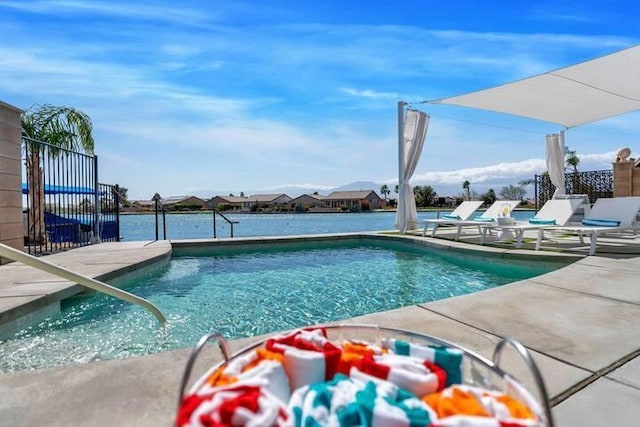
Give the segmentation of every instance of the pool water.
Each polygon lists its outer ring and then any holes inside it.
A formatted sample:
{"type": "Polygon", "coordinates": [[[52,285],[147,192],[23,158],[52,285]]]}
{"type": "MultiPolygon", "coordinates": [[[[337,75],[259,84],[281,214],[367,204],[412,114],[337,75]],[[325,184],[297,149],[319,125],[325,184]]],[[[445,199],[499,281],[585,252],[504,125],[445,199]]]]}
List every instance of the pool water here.
{"type": "Polygon", "coordinates": [[[268,245],[230,251],[203,252],[195,256],[177,256],[145,277],[124,283],[122,287],[153,302],[167,315],[168,323],[164,328],[158,328],[153,316],[139,308],[107,296],[92,296],[65,301],[63,312],[18,333],[10,339],[0,343],[0,372],[30,369],[142,355],[193,346],[202,335],[212,331],[220,332],[229,339],[252,336],[372,313],[474,292],[548,272],[559,265],[524,263],[458,254],[453,255],[404,243],[348,240],[331,243],[311,243],[272,247],[268,245]]]}

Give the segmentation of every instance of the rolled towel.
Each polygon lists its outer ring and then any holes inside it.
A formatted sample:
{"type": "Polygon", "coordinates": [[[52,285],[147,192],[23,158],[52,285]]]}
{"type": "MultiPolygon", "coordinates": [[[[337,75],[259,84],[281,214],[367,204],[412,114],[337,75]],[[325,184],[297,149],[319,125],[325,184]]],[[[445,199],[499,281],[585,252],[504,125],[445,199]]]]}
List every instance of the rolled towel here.
{"type": "Polygon", "coordinates": [[[307,385],[332,379],[336,373],[340,362],[341,350],[328,340],[325,329],[320,328],[315,329],[299,330],[287,335],[278,336],[267,340],[265,345],[267,350],[278,353],[283,354],[283,364],[292,390],[307,385]]]}
{"type": "Polygon", "coordinates": [[[279,399],[272,395],[264,388],[239,382],[225,386],[211,389],[209,393],[203,395],[195,394],[187,396],[183,401],[179,409],[176,425],[180,427],[221,426],[250,426],[254,427],[271,426],[286,426],[291,425],[292,415],[289,411],[287,405],[279,399]]]}
{"type": "Polygon", "coordinates": [[[529,221],[530,224],[543,225],[555,225],[557,220],[553,219],[548,219],[534,218],[530,218],[529,221]]]}
{"type": "Polygon", "coordinates": [[[603,219],[583,219],[582,222],[583,225],[592,226],[612,227],[616,227],[620,226],[621,222],[621,221],[617,220],[603,219]]]}
{"type": "Polygon", "coordinates": [[[495,219],[490,217],[484,217],[481,216],[473,218],[473,221],[482,222],[495,222],[495,219]]]}
{"type": "Polygon", "coordinates": [[[533,411],[523,403],[508,394],[465,385],[457,385],[448,388],[439,393],[434,393],[422,399],[435,413],[437,418],[433,422],[432,427],[493,426],[533,427],[540,424],[533,411]],[[495,423],[488,419],[492,419],[495,423]]]}
{"type": "Polygon", "coordinates": [[[243,355],[236,357],[210,375],[205,384],[195,392],[200,395],[209,394],[217,387],[228,385],[240,382],[261,387],[266,387],[272,395],[285,402],[289,399],[291,392],[288,379],[282,362],[284,358],[281,354],[273,352],[260,348],[243,355]]]}
{"type": "Polygon", "coordinates": [[[390,339],[382,339],[382,347],[387,348],[396,354],[410,356],[434,363],[446,372],[446,386],[462,383],[462,372],[463,352],[460,350],[446,347],[429,345],[421,345],[392,338],[390,339]]]}
{"type": "Polygon", "coordinates": [[[386,380],[397,386],[402,388],[410,392],[419,397],[444,389],[446,385],[446,373],[442,368],[431,362],[408,356],[403,356],[392,354],[384,354],[377,356],[373,356],[365,355],[359,363],[354,363],[349,373],[351,377],[358,375],[358,371],[373,377],[386,380]]]}
{"type": "Polygon", "coordinates": [[[295,425],[300,426],[348,425],[369,426],[425,426],[430,425],[432,412],[425,403],[405,391],[386,381],[349,378],[341,374],[337,374],[333,380],[303,387],[294,392],[289,403],[289,411],[295,416],[295,425]]]}
{"type": "Polygon", "coordinates": [[[461,220],[461,217],[459,215],[447,214],[443,214],[442,217],[443,219],[460,220],[461,220]]]}

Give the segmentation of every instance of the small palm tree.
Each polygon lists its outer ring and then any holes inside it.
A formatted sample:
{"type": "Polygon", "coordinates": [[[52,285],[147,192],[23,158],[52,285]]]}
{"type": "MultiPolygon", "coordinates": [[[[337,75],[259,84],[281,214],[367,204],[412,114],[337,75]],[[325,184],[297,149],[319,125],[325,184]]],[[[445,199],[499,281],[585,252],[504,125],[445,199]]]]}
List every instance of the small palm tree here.
{"type": "MultiPolygon", "coordinates": [[[[94,148],[94,140],[92,136],[92,124],[89,116],[78,110],[68,107],[60,107],[46,104],[33,106],[23,114],[21,120],[22,136],[34,140],[45,142],[55,147],[69,150],[80,151],[92,156],[94,148]]],[[[29,218],[30,226],[29,235],[34,237],[40,243],[45,242],[42,233],[45,228],[44,219],[44,175],[41,165],[40,150],[31,144],[27,160],[26,161],[28,181],[29,218]]],[[[48,151],[53,156],[58,155],[54,148],[48,151]]]]}
{"type": "Polygon", "coordinates": [[[579,165],[580,161],[579,157],[576,154],[576,150],[567,150],[565,156],[565,163],[567,167],[571,167],[573,170],[573,193],[575,194],[580,192],[580,181],[579,174],[577,166],[579,165]]]}
{"type": "Polygon", "coordinates": [[[470,200],[470,182],[467,180],[465,180],[462,185],[462,187],[465,191],[466,189],[467,196],[467,200],[470,200]]]}
{"type": "Polygon", "coordinates": [[[387,201],[387,197],[390,193],[390,191],[387,184],[383,184],[380,189],[380,192],[383,196],[385,200],[385,202],[387,201]]]}

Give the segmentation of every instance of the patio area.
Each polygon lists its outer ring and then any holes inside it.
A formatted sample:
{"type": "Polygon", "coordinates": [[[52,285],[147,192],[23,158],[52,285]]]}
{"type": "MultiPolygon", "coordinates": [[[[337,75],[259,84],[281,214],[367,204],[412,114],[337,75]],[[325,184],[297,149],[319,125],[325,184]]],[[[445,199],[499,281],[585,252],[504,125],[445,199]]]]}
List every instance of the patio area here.
{"type": "MultiPolygon", "coordinates": [[[[576,257],[577,261],[551,273],[473,294],[350,319],[346,322],[369,323],[427,333],[456,343],[490,358],[495,344],[500,337],[509,336],[518,339],[531,351],[542,372],[550,394],[557,426],[611,425],[635,427],[640,416],[640,329],[636,326],[640,315],[640,291],[637,278],[640,273],[640,239],[613,241],[603,239],[602,256],[576,257]]],[[[0,375],[0,418],[9,425],[148,425],[172,425],[180,381],[190,349],[174,351],[124,360],[103,361],[73,366],[12,373],[0,375]]],[[[132,271],[140,263],[164,258],[170,249],[167,242],[160,245],[148,241],[94,245],[56,255],[56,261],[93,277],[106,277],[117,271],[132,271]]],[[[418,236],[403,236],[399,238],[457,250],[485,251],[502,256],[550,257],[575,252],[574,248],[554,247],[554,252],[518,250],[497,245],[484,246],[468,244],[478,237],[466,233],[458,243],[448,240],[444,229],[443,236],[435,239],[418,236]]],[[[52,283],[52,279],[19,264],[0,266],[0,301],[6,301],[20,289],[34,297],[52,283]]],[[[502,365],[532,389],[532,381],[524,364],[515,353],[506,352],[502,365]]],[[[194,371],[196,378],[214,358],[204,358],[194,371]]],[[[253,339],[232,342],[232,348],[238,349],[253,339]]],[[[53,281],[54,286],[63,287],[59,281],[53,281]]]]}

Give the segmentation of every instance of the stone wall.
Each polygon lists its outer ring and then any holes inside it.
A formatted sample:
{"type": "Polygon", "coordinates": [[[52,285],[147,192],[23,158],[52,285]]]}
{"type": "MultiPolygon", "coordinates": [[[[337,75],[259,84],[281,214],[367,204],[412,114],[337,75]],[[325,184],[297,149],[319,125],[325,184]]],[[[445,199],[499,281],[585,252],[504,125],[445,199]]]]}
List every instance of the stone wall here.
{"type": "Polygon", "coordinates": [[[640,167],[634,167],[635,161],[623,161],[613,163],[614,183],[614,197],[640,196],[640,167]]]}
{"type": "MultiPolygon", "coordinates": [[[[21,110],[0,101],[0,242],[17,249],[23,250],[24,241],[23,236],[23,225],[21,183],[21,110]]],[[[8,262],[8,260],[0,258],[0,264],[8,262]]]]}

